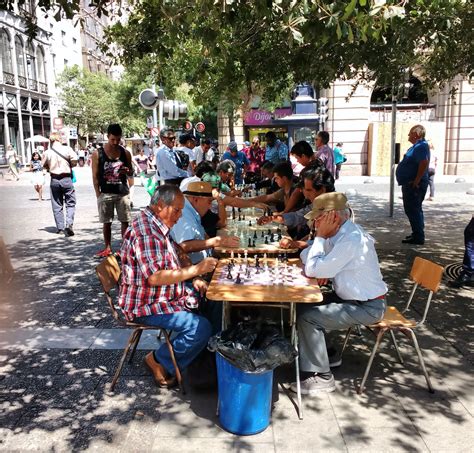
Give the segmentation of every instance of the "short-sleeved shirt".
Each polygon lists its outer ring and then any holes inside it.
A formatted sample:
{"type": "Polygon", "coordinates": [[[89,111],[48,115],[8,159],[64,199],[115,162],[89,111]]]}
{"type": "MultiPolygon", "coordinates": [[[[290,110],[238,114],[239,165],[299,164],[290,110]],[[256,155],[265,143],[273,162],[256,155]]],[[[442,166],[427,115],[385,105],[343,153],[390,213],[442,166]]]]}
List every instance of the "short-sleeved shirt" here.
{"type": "Polygon", "coordinates": [[[265,159],[265,150],[259,146],[255,147],[250,146],[243,149],[243,151],[247,157],[250,163],[248,171],[254,173],[260,173],[260,169],[265,159]]]}
{"type": "Polygon", "coordinates": [[[316,158],[321,160],[324,164],[326,168],[331,174],[333,176],[335,175],[335,171],[334,152],[331,147],[330,147],[327,144],[320,146],[317,150],[316,154],[316,158]]]}
{"type": "MultiPolygon", "coordinates": [[[[418,170],[420,162],[426,160],[430,161],[430,152],[428,142],[424,139],[420,139],[411,147],[407,151],[402,161],[398,165],[396,172],[397,181],[399,185],[406,185],[415,180],[418,170]]],[[[420,181],[428,181],[429,177],[428,172],[428,165],[420,181]]]]}
{"type": "MultiPolygon", "coordinates": [[[[182,214],[182,215],[178,221],[173,227],[171,231],[171,236],[175,242],[179,244],[191,240],[206,240],[206,234],[201,222],[201,219],[198,213],[186,198],[182,214]]],[[[193,264],[197,264],[207,257],[211,255],[211,249],[196,252],[192,252],[188,254],[193,264]]]]}
{"type": "Polygon", "coordinates": [[[73,151],[71,147],[59,144],[58,142],[54,142],[50,147],[55,149],[50,149],[46,150],[43,156],[42,163],[45,168],[49,170],[50,173],[55,175],[66,174],[71,174],[71,166],[74,167],[77,163],[78,158],[77,154],[73,151]],[[56,150],[57,152],[53,151],[56,150]]]}
{"type": "Polygon", "coordinates": [[[189,176],[187,171],[183,169],[179,168],[176,154],[173,149],[168,148],[166,145],[162,144],[156,152],[155,158],[155,163],[161,179],[165,181],[167,180],[179,178],[185,178],[189,176]]]}
{"type": "Polygon", "coordinates": [[[136,216],[124,236],[120,254],[122,266],[122,273],[119,300],[119,305],[127,318],[132,321],[135,317],[148,316],[155,314],[169,314],[185,310],[185,301],[195,296],[187,289],[184,282],[160,286],[149,286],[148,277],[161,270],[172,270],[181,268],[175,244],[169,234],[170,230],[156,217],[148,206],[136,216]]]}
{"type": "Polygon", "coordinates": [[[276,141],[273,147],[271,147],[268,145],[266,146],[265,155],[265,160],[270,161],[275,164],[279,163],[279,162],[288,160],[288,146],[279,140],[276,141]]]}
{"type": "Polygon", "coordinates": [[[242,174],[244,165],[248,166],[250,163],[247,157],[244,153],[239,150],[234,157],[228,150],[223,154],[222,160],[230,160],[235,163],[236,168],[234,178],[236,184],[242,184],[243,182],[242,174]]]}

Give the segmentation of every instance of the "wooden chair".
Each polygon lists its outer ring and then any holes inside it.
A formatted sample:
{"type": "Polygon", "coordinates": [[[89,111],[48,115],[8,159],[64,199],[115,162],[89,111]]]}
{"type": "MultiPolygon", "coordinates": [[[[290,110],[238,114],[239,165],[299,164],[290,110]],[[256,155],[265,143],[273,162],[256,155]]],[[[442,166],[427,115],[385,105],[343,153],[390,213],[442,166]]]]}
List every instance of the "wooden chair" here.
{"type": "MultiPolygon", "coordinates": [[[[376,341],[367,365],[361,384],[358,389],[358,395],[363,392],[373,361],[385,333],[389,332],[401,365],[403,361],[395,336],[395,332],[400,332],[412,340],[417,353],[420,364],[427,383],[428,389],[432,394],[434,392],[414,330],[425,322],[433,295],[438,291],[443,273],[443,267],[426,259],[416,257],[411,270],[410,277],[414,284],[407,303],[402,313],[395,306],[388,306],[384,317],[380,322],[366,326],[370,330],[376,335],[376,341]],[[429,291],[422,319],[418,322],[406,318],[404,315],[409,308],[416,291],[419,286],[429,291]]],[[[342,349],[341,356],[348,343],[352,328],[349,328],[346,335],[342,349]]]]}
{"type": "Polygon", "coordinates": [[[134,328],[130,336],[111,384],[110,390],[113,391],[117,382],[126,359],[127,355],[131,353],[128,362],[131,363],[142,334],[144,330],[156,330],[160,332],[167,344],[173,365],[175,369],[176,377],[180,389],[184,394],[184,389],[182,383],[182,376],[176,361],[173,348],[170,341],[170,332],[166,331],[165,329],[129,321],[124,318],[116,308],[110,291],[118,288],[119,279],[121,272],[120,267],[114,255],[110,255],[101,262],[96,268],[97,275],[101,283],[110,309],[115,320],[124,327],[134,328]]]}

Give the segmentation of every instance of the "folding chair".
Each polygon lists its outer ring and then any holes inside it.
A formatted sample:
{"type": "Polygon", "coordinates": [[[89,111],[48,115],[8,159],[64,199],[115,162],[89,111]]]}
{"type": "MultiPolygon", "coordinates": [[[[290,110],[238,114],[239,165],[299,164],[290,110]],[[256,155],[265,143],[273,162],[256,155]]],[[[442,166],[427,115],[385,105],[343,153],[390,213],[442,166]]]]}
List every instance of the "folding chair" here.
{"type": "MultiPolygon", "coordinates": [[[[385,333],[389,332],[401,365],[403,361],[395,336],[395,332],[401,332],[408,338],[412,340],[417,353],[420,364],[427,383],[428,389],[432,394],[434,392],[414,330],[425,322],[432,298],[433,294],[438,291],[443,273],[443,267],[426,259],[416,257],[413,264],[410,275],[410,279],[414,282],[414,285],[405,308],[401,313],[395,306],[388,306],[383,319],[380,322],[365,326],[376,335],[376,341],[367,365],[361,384],[358,389],[358,395],[363,392],[373,361],[385,333]],[[404,314],[409,308],[416,291],[419,286],[429,291],[423,315],[421,321],[417,322],[406,318],[404,314]]],[[[351,332],[353,328],[348,328],[341,353],[341,357],[348,343],[351,332]]]]}
{"type": "Polygon", "coordinates": [[[129,321],[124,318],[115,307],[113,298],[110,291],[118,288],[119,279],[121,272],[120,267],[114,255],[110,255],[101,262],[96,268],[97,275],[101,283],[110,309],[115,320],[124,327],[134,328],[130,336],[111,384],[110,390],[113,392],[125,362],[126,357],[130,353],[128,362],[131,363],[142,334],[144,330],[158,330],[165,340],[167,344],[173,365],[175,369],[176,377],[180,389],[184,394],[184,389],[182,383],[182,376],[176,361],[173,348],[170,341],[170,332],[166,331],[165,329],[129,321]]]}

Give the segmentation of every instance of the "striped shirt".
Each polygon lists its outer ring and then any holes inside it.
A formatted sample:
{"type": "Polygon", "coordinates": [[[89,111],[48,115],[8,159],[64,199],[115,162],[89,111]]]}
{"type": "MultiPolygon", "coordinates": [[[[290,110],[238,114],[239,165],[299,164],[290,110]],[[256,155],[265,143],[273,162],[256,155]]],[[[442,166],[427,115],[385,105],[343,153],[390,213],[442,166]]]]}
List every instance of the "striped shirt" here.
{"type": "Polygon", "coordinates": [[[119,298],[119,305],[127,319],[132,320],[136,317],[147,316],[158,314],[169,314],[186,310],[184,305],[186,300],[193,297],[191,290],[187,289],[184,282],[160,286],[150,286],[147,279],[157,271],[179,269],[181,268],[176,245],[169,235],[170,230],[154,214],[148,206],[134,220],[124,236],[120,253],[122,265],[122,277],[119,298]]]}

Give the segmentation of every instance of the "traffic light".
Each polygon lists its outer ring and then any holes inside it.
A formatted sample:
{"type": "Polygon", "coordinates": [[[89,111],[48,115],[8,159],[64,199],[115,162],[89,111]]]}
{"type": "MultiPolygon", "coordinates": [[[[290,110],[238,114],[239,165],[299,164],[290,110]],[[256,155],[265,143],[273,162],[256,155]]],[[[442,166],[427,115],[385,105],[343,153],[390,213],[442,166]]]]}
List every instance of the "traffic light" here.
{"type": "Polygon", "coordinates": [[[328,99],[324,97],[322,97],[318,99],[319,117],[319,121],[322,125],[323,124],[325,123],[328,117],[328,99]]]}

